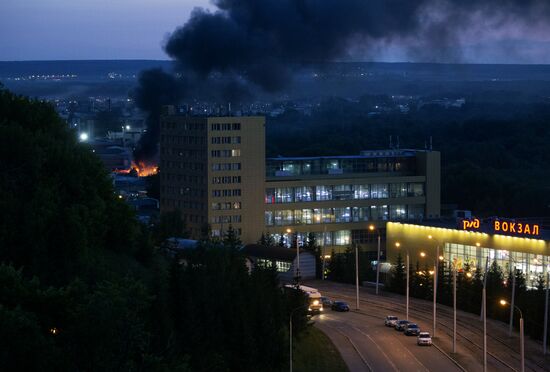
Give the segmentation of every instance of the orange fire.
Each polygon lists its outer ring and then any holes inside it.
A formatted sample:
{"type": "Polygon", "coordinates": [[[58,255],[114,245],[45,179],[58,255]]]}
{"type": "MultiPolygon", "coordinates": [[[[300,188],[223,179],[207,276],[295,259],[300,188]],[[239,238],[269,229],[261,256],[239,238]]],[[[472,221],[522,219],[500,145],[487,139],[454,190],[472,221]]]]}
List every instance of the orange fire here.
{"type": "Polygon", "coordinates": [[[153,164],[147,164],[143,162],[137,162],[139,163],[132,162],[132,164],[131,168],[135,170],[137,173],[139,178],[140,177],[145,177],[157,174],[158,172],[158,166],[153,164]]]}
{"type": "Polygon", "coordinates": [[[128,174],[132,173],[132,170],[136,172],[138,177],[145,177],[157,174],[158,172],[158,166],[152,164],[148,164],[141,162],[135,163],[133,160],[129,169],[118,169],[113,171],[119,174],[128,174]]]}

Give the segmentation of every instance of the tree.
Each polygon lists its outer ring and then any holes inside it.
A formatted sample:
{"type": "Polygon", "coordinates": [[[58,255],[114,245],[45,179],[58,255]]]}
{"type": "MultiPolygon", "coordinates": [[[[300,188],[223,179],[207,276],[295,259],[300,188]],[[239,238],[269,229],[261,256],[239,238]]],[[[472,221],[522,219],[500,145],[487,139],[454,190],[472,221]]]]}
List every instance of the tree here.
{"type": "Polygon", "coordinates": [[[239,237],[236,232],[233,228],[231,224],[229,226],[223,237],[223,242],[224,246],[234,249],[238,249],[242,247],[242,243],[239,237]]]}
{"type": "Polygon", "coordinates": [[[189,234],[186,230],[185,224],[182,218],[182,213],[178,208],[172,211],[164,212],[160,215],[160,219],[158,223],[155,227],[154,232],[155,240],[156,244],[160,244],[168,238],[174,237],[179,238],[188,238],[189,234]]]}
{"type": "Polygon", "coordinates": [[[398,293],[403,294],[405,293],[406,278],[405,265],[400,251],[398,253],[395,265],[392,268],[392,273],[390,282],[390,286],[391,290],[398,293]]]}

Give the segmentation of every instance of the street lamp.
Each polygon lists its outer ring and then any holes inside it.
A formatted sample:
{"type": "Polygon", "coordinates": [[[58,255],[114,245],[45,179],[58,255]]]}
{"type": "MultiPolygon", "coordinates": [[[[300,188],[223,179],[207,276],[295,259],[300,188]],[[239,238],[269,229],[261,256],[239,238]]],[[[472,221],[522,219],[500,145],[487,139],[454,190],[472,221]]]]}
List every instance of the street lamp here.
{"type": "Polygon", "coordinates": [[[356,281],[356,310],[359,310],[359,281],[358,258],[358,244],[355,244],[355,261],[356,281]]]}
{"type": "MultiPolygon", "coordinates": [[[[444,256],[438,256],[440,261],[449,263],[451,265],[453,274],[453,353],[456,354],[456,335],[457,335],[456,331],[457,327],[457,295],[456,297],[457,291],[457,273],[456,262],[451,262],[444,259],[444,256]]],[[[466,275],[471,278],[471,273],[469,271],[466,275]]]]}
{"type": "MultiPolygon", "coordinates": [[[[409,318],[409,251],[407,248],[406,253],[406,320],[410,319],[409,318]]],[[[401,245],[400,242],[396,242],[395,245],[399,249],[401,245]]]]}
{"type": "MultiPolygon", "coordinates": [[[[298,239],[296,235],[296,261],[297,266],[296,267],[295,276],[297,283],[299,283],[300,277],[300,254],[299,250],[298,239]]],[[[292,230],[289,228],[288,227],[286,231],[289,235],[290,240],[291,239],[290,245],[292,248],[292,234],[291,236],[292,230]]]]}
{"type": "MultiPolygon", "coordinates": [[[[524,324],[523,315],[521,309],[515,305],[511,305],[511,311],[517,310],[519,312],[520,316],[520,344],[521,366],[521,372],[525,372],[525,367],[524,346],[524,324]]],[[[508,304],[507,300],[501,299],[499,303],[503,306],[507,306],[508,304]]]]}
{"type": "Polygon", "coordinates": [[[519,263],[511,256],[511,252],[509,252],[508,255],[509,260],[513,262],[514,264],[512,272],[512,287],[511,302],[511,306],[509,322],[509,333],[508,331],[509,336],[511,336],[513,328],[513,319],[514,311],[513,311],[515,304],[515,298],[516,276],[516,265],[519,263]]]}
{"type": "MultiPolygon", "coordinates": [[[[436,335],[436,327],[437,301],[437,297],[438,275],[438,267],[437,260],[438,259],[434,260],[434,270],[435,274],[434,277],[433,300],[433,337],[437,336],[436,335]]],[[[439,256],[439,247],[440,245],[438,240],[431,235],[428,235],[428,239],[433,240],[436,242],[436,258],[440,257],[439,256]]]]}
{"type": "Polygon", "coordinates": [[[377,247],[377,258],[376,277],[376,295],[380,294],[379,293],[379,279],[380,267],[381,243],[381,239],[380,232],[373,224],[369,225],[369,230],[372,231],[376,230],[378,236],[377,239],[378,246],[377,247]]]}

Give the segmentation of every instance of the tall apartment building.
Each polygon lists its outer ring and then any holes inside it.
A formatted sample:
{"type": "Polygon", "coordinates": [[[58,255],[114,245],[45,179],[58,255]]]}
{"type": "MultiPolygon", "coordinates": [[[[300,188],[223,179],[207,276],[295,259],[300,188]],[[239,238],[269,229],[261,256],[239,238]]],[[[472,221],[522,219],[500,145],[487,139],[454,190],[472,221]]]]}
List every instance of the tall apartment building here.
{"type": "Polygon", "coordinates": [[[384,234],[387,221],[417,221],[440,217],[440,154],[434,151],[396,149],[364,152],[355,156],[272,158],[265,159],[265,119],[261,117],[204,117],[177,115],[172,114],[164,115],[161,121],[161,212],[179,208],[193,237],[197,238],[206,224],[210,226],[212,235],[219,236],[231,225],[239,232],[244,243],[255,243],[264,232],[289,242],[288,228],[303,241],[312,232],[320,244],[338,249],[353,243],[364,244],[374,239],[367,227],[372,223],[384,234]]]}
{"type": "Polygon", "coordinates": [[[199,238],[207,223],[210,227],[212,235],[218,236],[231,225],[240,234],[243,241],[257,241],[255,232],[263,229],[264,212],[259,206],[263,199],[265,159],[265,117],[207,117],[176,115],[169,111],[161,118],[160,159],[161,195],[161,212],[176,209],[181,211],[192,238],[199,238]]]}

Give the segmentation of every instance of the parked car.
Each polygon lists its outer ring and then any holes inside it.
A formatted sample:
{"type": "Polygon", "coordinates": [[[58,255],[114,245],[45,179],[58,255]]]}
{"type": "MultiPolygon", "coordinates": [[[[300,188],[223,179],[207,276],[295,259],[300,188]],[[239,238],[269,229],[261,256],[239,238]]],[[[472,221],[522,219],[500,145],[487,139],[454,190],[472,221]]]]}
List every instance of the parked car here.
{"type": "Polygon", "coordinates": [[[400,331],[404,331],[405,326],[410,323],[408,320],[399,320],[396,322],[395,329],[395,330],[400,331]]]}
{"type": "Polygon", "coordinates": [[[425,345],[430,346],[432,345],[432,341],[430,333],[426,332],[420,332],[417,337],[417,344],[421,346],[425,345]]]}
{"type": "Polygon", "coordinates": [[[345,312],[350,310],[348,305],[346,302],[340,301],[334,301],[331,306],[332,310],[337,311],[345,312]]]}
{"type": "Polygon", "coordinates": [[[396,324],[398,320],[397,316],[387,315],[384,321],[385,326],[394,327],[395,327],[396,324]]]}
{"type": "Polygon", "coordinates": [[[321,301],[324,307],[325,306],[332,306],[332,302],[329,298],[325,297],[321,297],[321,301]]]}
{"type": "Polygon", "coordinates": [[[414,335],[418,336],[420,332],[420,329],[418,325],[414,323],[408,323],[404,328],[404,334],[408,336],[410,335],[414,335]]]}

